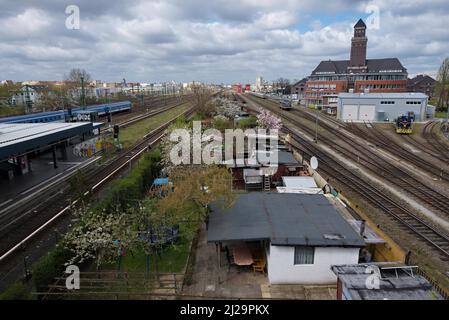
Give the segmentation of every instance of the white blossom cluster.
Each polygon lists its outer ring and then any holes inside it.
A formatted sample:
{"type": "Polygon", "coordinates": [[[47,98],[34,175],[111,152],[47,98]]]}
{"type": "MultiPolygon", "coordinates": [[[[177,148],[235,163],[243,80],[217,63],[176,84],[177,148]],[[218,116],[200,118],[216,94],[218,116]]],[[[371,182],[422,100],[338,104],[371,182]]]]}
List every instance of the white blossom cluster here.
{"type": "Polygon", "coordinates": [[[231,101],[227,99],[220,98],[216,98],[212,101],[215,103],[216,107],[216,114],[219,115],[232,119],[239,115],[242,111],[240,106],[234,102],[231,101]]]}
{"type": "Polygon", "coordinates": [[[121,250],[131,246],[137,239],[137,233],[132,230],[134,217],[132,211],[120,213],[118,212],[107,212],[103,211],[99,212],[89,210],[81,216],[81,220],[74,226],[66,236],[64,240],[65,246],[72,252],[73,256],[66,264],[81,263],[94,259],[99,263],[103,261],[111,261],[120,254],[121,250]]]}
{"type": "Polygon", "coordinates": [[[280,130],[282,127],[282,123],[281,119],[277,117],[269,111],[268,111],[264,109],[259,109],[260,113],[257,116],[257,121],[258,125],[262,128],[269,129],[275,129],[280,130]]]}

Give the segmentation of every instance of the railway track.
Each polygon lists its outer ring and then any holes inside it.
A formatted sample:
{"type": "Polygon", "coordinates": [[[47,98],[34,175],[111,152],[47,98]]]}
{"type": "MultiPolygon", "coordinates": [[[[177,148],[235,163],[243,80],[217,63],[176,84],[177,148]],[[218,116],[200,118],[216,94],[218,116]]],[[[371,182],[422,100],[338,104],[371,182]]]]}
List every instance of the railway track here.
{"type": "MultiPolygon", "coordinates": [[[[36,196],[17,208],[13,211],[8,211],[8,216],[2,216],[3,223],[9,223],[8,228],[3,228],[0,237],[0,265],[10,257],[18,250],[35,236],[35,231],[41,232],[49,226],[48,222],[64,213],[72,208],[78,201],[70,193],[70,189],[65,178],[43,192],[39,192],[36,196]]],[[[148,134],[141,140],[128,149],[122,151],[107,162],[101,165],[93,165],[86,167],[83,173],[87,180],[86,193],[95,193],[98,189],[112,178],[127,168],[134,162],[151,146],[158,142],[162,136],[164,131],[177,117],[175,117],[154,130],[148,134]]],[[[183,113],[185,116],[189,116],[193,113],[194,107],[192,107],[183,113]]]]}
{"type": "Polygon", "coordinates": [[[439,123],[435,121],[431,121],[426,124],[423,129],[422,134],[423,138],[427,141],[432,148],[437,154],[441,155],[444,160],[442,161],[448,161],[449,159],[449,145],[440,140],[440,139],[436,133],[435,134],[435,129],[439,130],[442,127],[438,127],[439,123]]]}
{"type": "MultiPolygon", "coordinates": [[[[343,156],[348,157],[355,162],[360,162],[375,174],[397,186],[412,196],[441,213],[444,216],[449,217],[449,197],[446,195],[430,187],[425,183],[416,178],[408,172],[377,154],[368,150],[365,144],[360,144],[354,140],[350,140],[351,148],[347,148],[342,146],[320,134],[318,134],[320,140],[331,146],[336,150],[340,152],[343,156]]],[[[335,135],[340,137],[343,142],[351,138],[336,129],[341,127],[336,119],[332,121],[335,127],[328,124],[324,121],[320,121],[320,125],[335,135]]],[[[297,113],[311,121],[315,121],[315,115],[301,110],[293,110],[297,113]]],[[[315,134],[313,130],[300,124],[296,120],[289,116],[290,112],[287,117],[294,122],[311,135],[315,134]]]]}
{"type": "Polygon", "coordinates": [[[448,161],[449,159],[437,151],[433,148],[423,144],[422,142],[417,141],[415,137],[411,135],[407,135],[403,137],[408,144],[413,146],[415,148],[435,158],[444,163],[448,161]]]}
{"type": "MultiPolygon", "coordinates": [[[[9,202],[10,203],[6,208],[0,207],[0,240],[3,233],[28,216],[32,214],[41,203],[38,198],[31,197],[37,193],[35,192],[24,197],[20,194],[9,202]],[[27,205],[31,208],[24,213],[17,213],[17,208],[19,208],[24,201],[28,201],[27,205]]],[[[60,193],[67,192],[67,185],[64,190],[60,187],[77,171],[83,168],[85,177],[89,177],[96,174],[95,168],[90,161],[88,162],[89,166],[82,166],[76,170],[72,170],[61,178],[54,181],[50,180],[48,188],[40,189],[41,196],[45,194],[46,199],[53,199],[60,193]],[[55,186],[60,188],[56,193],[52,191],[55,186]]],[[[155,111],[126,120],[117,124],[121,127],[125,127],[175,108],[183,105],[189,102],[183,102],[156,110],[155,111]]],[[[108,132],[109,128],[105,128],[101,131],[103,135],[111,133],[108,132]]],[[[0,241],[0,252],[1,252],[3,245],[0,241]]],[[[96,159],[95,157],[93,163],[96,159]]]]}
{"type": "MultiPolygon", "coordinates": [[[[397,186],[408,193],[439,212],[449,218],[449,197],[429,187],[418,179],[414,177],[400,167],[388,161],[374,152],[369,151],[365,145],[361,145],[356,141],[351,141],[351,148],[345,147],[329,139],[322,134],[318,134],[319,140],[339,151],[342,155],[351,159],[355,162],[359,162],[370,170],[375,174],[397,186]]],[[[348,139],[348,136],[344,135],[339,131],[324,122],[320,122],[320,126],[324,127],[335,135],[340,137],[343,141],[348,139]]],[[[304,131],[313,136],[315,131],[305,126],[300,124],[289,116],[289,120],[299,124],[304,131]]],[[[309,120],[313,121],[313,115],[298,111],[302,116],[306,116],[309,120]]]]}
{"type": "MultiPolygon", "coordinates": [[[[322,141],[345,157],[351,159],[356,163],[360,163],[373,173],[399,187],[410,195],[436,210],[444,216],[449,217],[449,196],[435,190],[416,178],[400,167],[369,150],[365,144],[361,144],[354,140],[350,140],[350,148],[344,146],[334,141],[319,133],[318,134],[318,140],[322,141]]],[[[287,113],[283,113],[284,118],[288,119],[292,123],[300,128],[311,136],[315,136],[315,131],[299,122],[294,118],[294,114],[298,113],[301,118],[306,118],[312,122],[316,120],[317,113],[314,115],[308,112],[296,109],[287,113]]],[[[334,119],[331,123],[335,124],[335,127],[326,123],[329,121],[320,121],[320,126],[337,136],[343,141],[352,138],[336,129],[341,127],[334,119]]],[[[263,105],[270,106],[270,110],[277,110],[277,105],[265,100],[263,105]]]]}
{"type": "Polygon", "coordinates": [[[430,173],[446,182],[449,182],[449,172],[441,167],[439,168],[433,163],[414,154],[406,150],[399,144],[393,141],[376,127],[376,124],[370,123],[371,128],[366,127],[366,131],[357,126],[353,125],[352,128],[354,134],[361,135],[367,140],[372,143],[390,153],[396,156],[422,170],[430,173]]]}
{"type": "Polygon", "coordinates": [[[140,105],[140,102],[135,103],[139,106],[132,108],[130,112],[112,114],[112,125],[119,124],[127,120],[131,119],[135,114],[135,117],[143,116],[146,114],[154,112],[165,107],[178,104],[187,101],[191,101],[191,97],[187,95],[179,97],[167,97],[164,101],[164,98],[159,96],[151,97],[145,97],[143,106],[140,105]]]}
{"type": "MultiPolygon", "coordinates": [[[[309,158],[316,156],[320,161],[320,167],[318,171],[328,177],[340,183],[346,189],[358,194],[367,202],[372,206],[380,210],[399,223],[402,228],[418,236],[428,245],[437,252],[443,261],[449,261],[449,236],[444,232],[437,229],[412,212],[402,205],[386,195],[377,187],[361,178],[357,171],[352,170],[341,164],[338,160],[322,151],[316,144],[300,136],[296,131],[291,128],[284,126],[286,132],[288,132],[296,143],[295,147],[309,158]]],[[[261,106],[267,106],[259,99],[245,97],[261,106]]],[[[285,119],[285,114],[278,111],[276,113],[285,119]]]]}

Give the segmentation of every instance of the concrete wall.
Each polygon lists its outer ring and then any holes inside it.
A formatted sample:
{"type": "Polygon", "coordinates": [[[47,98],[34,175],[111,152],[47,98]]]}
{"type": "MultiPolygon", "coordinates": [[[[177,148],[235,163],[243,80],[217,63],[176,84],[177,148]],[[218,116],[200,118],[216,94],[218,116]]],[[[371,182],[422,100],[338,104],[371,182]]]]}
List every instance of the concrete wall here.
{"type": "Polygon", "coordinates": [[[274,246],[270,245],[270,252],[267,258],[267,264],[269,283],[274,284],[332,284],[336,283],[336,277],[330,268],[332,265],[351,264],[358,264],[359,248],[323,247],[316,247],[315,250],[314,264],[306,265],[294,265],[294,247],[288,246],[274,246]]]}
{"type": "Polygon", "coordinates": [[[365,97],[355,97],[351,98],[345,97],[339,97],[338,102],[337,118],[338,118],[344,121],[349,119],[344,119],[342,110],[344,105],[375,105],[375,121],[385,121],[386,118],[391,122],[400,115],[405,115],[409,112],[414,112],[417,121],[423,121],[426,119],[425,115],[428,99],[424,98],[409,97],[407,98],[371,98],[367,96],[365,97]],[[417,101],[422,102],[419,104],[407,104],[406,101],[417,101]],[[394,101],[394,104],[381,104],[381,101],[394,101]],[[384,116],[381,116],[380,112],[384,112],[384,116]]]}

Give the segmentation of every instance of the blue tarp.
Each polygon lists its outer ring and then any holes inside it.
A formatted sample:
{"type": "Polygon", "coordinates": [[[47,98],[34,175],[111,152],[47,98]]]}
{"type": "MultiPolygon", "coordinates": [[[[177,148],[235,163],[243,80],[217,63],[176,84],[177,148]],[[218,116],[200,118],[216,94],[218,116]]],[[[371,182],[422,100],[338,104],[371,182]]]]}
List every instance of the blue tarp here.
{"type": "Polygon", "coordinates": [[[159,186],[168,185],[169,181],[169,179],[167,178],[158,178],[154,180],[153,185],[155,186],[159,186]]]}

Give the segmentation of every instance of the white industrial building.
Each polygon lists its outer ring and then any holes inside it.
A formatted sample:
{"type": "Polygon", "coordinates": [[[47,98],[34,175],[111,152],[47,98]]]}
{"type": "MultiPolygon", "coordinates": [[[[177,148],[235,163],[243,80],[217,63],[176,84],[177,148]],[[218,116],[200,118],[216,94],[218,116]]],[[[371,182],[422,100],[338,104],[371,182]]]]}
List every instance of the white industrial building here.
{"type": "Polygon", "coordinates": [[[338,97],[338,101],[337,118],[343,121],[352,121],[356,122],[371,121],[393,121],[399,116],[413,113],[415,117],[415,121],[424,121],[428,112],[428,96],[422,93],[410,92],[402,93],[340,93],[338,97]]]}

